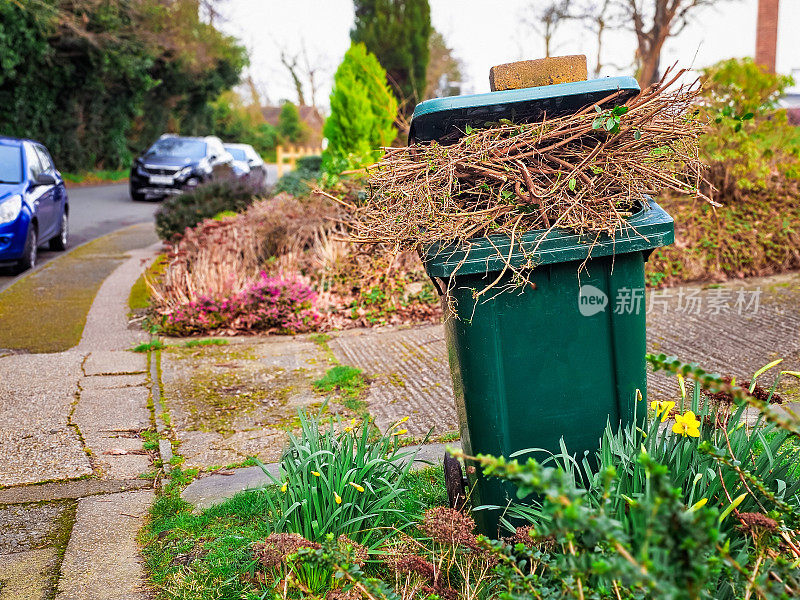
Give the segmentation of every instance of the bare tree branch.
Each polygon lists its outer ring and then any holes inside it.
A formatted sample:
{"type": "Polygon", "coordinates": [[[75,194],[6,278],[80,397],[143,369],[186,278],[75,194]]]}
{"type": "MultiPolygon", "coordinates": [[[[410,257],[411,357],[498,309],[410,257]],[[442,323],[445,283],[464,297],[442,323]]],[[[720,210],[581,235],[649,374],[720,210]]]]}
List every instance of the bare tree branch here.
{"type": "Polygon", "coordinates": [[[303,85],[300,75],[300,67],[298,67],[299,56],[297,54],[290,56],[284,47],[280,52],[280,60],[284,67],[288,70],[296,92],[299,106],[306,106],[303,85]]]}

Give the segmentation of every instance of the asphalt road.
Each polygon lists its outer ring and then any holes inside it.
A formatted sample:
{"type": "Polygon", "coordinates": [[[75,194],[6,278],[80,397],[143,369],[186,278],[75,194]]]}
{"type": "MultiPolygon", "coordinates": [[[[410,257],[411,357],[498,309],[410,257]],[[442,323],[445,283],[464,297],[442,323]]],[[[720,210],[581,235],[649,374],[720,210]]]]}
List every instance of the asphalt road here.
{"type": "MultiPolygon", "coordinates": [[[[71,248],[124,227],[135,224],[152,220],[154,213],[160,205],[159,201],[133,202],[129,196],[127,183],[109,185],[67,188],[70,206],[70,240],[69,244],[71,248]]],[[[23,275],[17,275],[10,269],[0,269],[0,291],[8,286],[18,277],[23,275]]],[[[39,266],[63,253],[50,251],[45,244],[39,251],[39,266]]]]}
{"type": "MultiPolygon", "coordinates": [[[[160,201],[133,202],[130,198],[127,183],[118,184],[68,188],[68,195],[70,203],[70,216],[69,220],[70,232],[70,249],[74,247],[127,226],[152,220],[155,212],[160,205],[160,201]]],[[[0,268],[0,291],[6,288],[14,281],[30,272],[17,275],[11,268],[0,268]]],[[[38,265],[41,265],[63,253],[50,251],[46,244],[39,249],[38,265]]],[[[272,186],[277,180],[277,165],[267,164],[267,183],[272,186]]]]}

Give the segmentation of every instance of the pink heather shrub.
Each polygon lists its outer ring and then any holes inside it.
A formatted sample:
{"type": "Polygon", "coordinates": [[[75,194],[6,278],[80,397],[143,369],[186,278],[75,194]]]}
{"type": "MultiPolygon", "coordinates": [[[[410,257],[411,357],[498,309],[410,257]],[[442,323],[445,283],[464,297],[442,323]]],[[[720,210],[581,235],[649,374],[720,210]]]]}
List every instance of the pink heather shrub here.
{"type": "Polygon", "coordinates": [[[197,300],[178,306],[164,318],[163,331],[169,335],[187,335],[223,329],[238,331],[266,331],[291,334],[313,330],[321,317],[315,308],[316,294],[311,288],[299,281],[284,280],[261,272],[260,277],[246,285],[242,291],[226,297],[216,298],[201,296],[197,300]]]}

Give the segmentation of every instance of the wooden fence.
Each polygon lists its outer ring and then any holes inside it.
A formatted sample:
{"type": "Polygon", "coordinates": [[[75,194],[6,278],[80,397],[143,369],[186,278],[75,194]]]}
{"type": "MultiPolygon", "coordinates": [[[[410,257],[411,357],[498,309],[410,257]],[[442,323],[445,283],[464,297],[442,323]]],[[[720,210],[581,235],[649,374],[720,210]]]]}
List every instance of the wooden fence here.
{"type": "Polygon", "coordinates": [[[296,159],[306,156],[319,155],[323,152],[321,147],[302,147],[290,145],[284,146],[279,145],[276,149],[276,156],[278,177],[282,176],[286,163],[288,163],[292,170],[295,166],[296,159]]]}

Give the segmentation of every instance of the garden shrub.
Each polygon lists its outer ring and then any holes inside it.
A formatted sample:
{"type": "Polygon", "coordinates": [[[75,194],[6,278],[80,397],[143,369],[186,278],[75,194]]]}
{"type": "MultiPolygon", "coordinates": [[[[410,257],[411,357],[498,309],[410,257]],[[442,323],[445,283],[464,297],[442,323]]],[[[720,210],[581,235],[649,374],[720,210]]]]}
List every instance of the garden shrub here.
{"type": "Polygon", "coordinates": [[[675,220],[675,244],[656,250],[646,266],[647,283],[652,286],[673,285],[681,282],[762,276],[800,268],[800,230],[794,225],[800,221],[800,207],[796,200],[800,183],[800,128],[789,124],[785,110],[777,107],[777,100],[792,83],[791,78],[766,72],[750,58],[725,60],[704,71],[703,99],[697,110],[704,112],[709,124],[708,131],[700,138],[700,148],[704,159],[709,165],[707,176],[714,189],[710,194],[722,206],[714,207],[705,203],[664,195],[658,201],[675,220]]]}
{"type": "Polygon", "coordinates": [[[192,191],[165,199],[155,215],[156,231],[161,239],[169,240],[183,234],[187,228],[194,227],[202,221],[225,211],[240,212],[252,204],[257,194],[254,184],[245,180],[214,182],[200,186],[192,191]]]}
{"type": "Polygon", "coordinates": [[[300,281],[285,281],[262,272],[260,277],[235,294],[228,296],[202,296],[176,308],[163,319],[162,330],[169,335],[188,335],[221,329],[286,333],[297,333],[309,331],[320,318],[314,306],[316,293],[300,281]]]}
{"type": "Polygon", "coordinates": [[[444,507],[442,468],[437,469],[438,494],[414,493],[418,473],[408,471],[412,451],[400,448],[401,422],[379,435],[368,422],[358,426],[332,418],[324,428],[319,419],[300,414],[300,432],[292,437],[281,460],[281,473],[263,490],[247,492],[195,515],[172,484],[156,503],[152,525],[142,534],[153,580],[165,597],[378,599],[385,600],[477,599],[524,600],[744,599],[783,600],[800,595],[796,437],[800,429],[798,418],[771,405],[773,389],[752,385],[777,364],[760,369],[748,388],[663,355],[647,355],[651,366],[695,383],[696,389],[670,403],[657,404],[643,428],[609,429],[587,483],[571,461],[522,462],[489,456],[465,457],[469,464],[516,486],[519,498],[532,508],[517,514],[523,520],[502,539],[489,539],[475,534],[472,516],[444,507]],[[739,409],[746,404],[762,418],[751,427],[744,424],[739,409]],[[662,421],[664,413],[682,418],[662,421]]]}
{"type": "Polygon", "coordinates": [[[296,197],[300,197],[308,195],[311,190],[311,186],[319,180],[322,174],[321,168],[322,160],[322,156],[306,156],[296,160],[295,169],[283,175],[278,181],[273,190],[275,194],[282,193],[287,193],[296,197]]]}
{"type": "Polygon", "coordinates": [[[710,124],[709,132],[701,138],[701,150],[711,167],[709,176],[712,184],[720,191],[722,201],[741,198],[743,192],[763,189],[786,180],[797,180],[800,176],[800,129],[789,124],[785,109],[777,109],[777,101],[793,82],[792,78],[768,72],[758,65],[750,58],[726,60],[704,70],[703,102],[699,109],[706,114],[710,124]]]}
{"type": "Polygon", "coordinates": [[[324,134],[328,141],[328,145],[323,155],[323,168],[328,174],[337,175],[343,170],[372,163],[378,155],[380,147],[388,146],[397,134],[393,124],[397,113],[397,101],[386,83],[386,73],[374,55],[368,52],[363,43],[352,44],[334,75],[334,83],[330,98],[331,114],[325,122],[324,134]]]}

